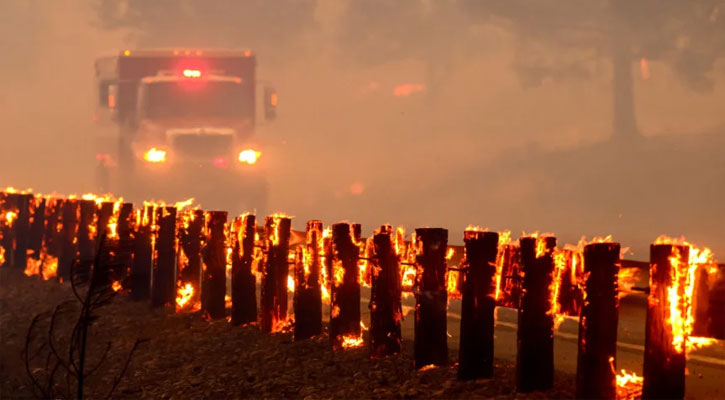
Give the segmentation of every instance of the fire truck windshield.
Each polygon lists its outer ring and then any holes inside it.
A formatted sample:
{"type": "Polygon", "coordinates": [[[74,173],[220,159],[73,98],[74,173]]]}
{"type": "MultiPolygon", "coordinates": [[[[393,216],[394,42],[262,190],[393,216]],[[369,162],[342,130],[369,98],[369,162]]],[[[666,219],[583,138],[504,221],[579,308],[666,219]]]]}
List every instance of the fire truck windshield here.
{"type": "Polygon", "coordinates": [[[139,113],[142,118],[206,117],[236,118],[246,116],[249,112],[251,100],[245,98],[245,92],[239,83],[232,81],[208,81],[204,80],[190,81],[164,81],[148,83],[142,86],[139,101],[139,113]]]}

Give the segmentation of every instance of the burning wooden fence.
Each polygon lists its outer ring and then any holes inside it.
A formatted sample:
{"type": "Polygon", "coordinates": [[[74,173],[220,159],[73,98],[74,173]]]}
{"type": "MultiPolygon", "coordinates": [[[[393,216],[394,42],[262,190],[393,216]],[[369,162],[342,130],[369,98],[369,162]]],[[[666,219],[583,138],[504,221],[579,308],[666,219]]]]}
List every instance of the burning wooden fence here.
{"type": "Polygon", "coordinates": [[[108,196],[50,197],[8,191],[0,192],[0,265],[48,280],[84,279],[98,251],[115,266],[103,280],[133,300],[149,301],[152,306],[183,312],[201,312],[210,319],[228,318],[234,326],[259,322],[260,330],[271,333],[293,328],[295,341],[323,334],[323,306],[330,306],[328,337],[335,350],[363,346],[366,338],[361,318],[361,286],[370,287],[370,331],[367,339],[370,357],[383,357],[401,352],[402,297],[415,296],[414,347],[415,369],[448,365],[448,303],[451,298],[462,299],[458,372],[459,380],[493,377],[495,307],[518,308],[516,383],[519,391],[546,390],[553,385],[554,357],[553,332],[565,316],[579,317],[577,397],[607,398],[642,396],[646,398],[683,398],[687,350],[713,342],[706,337],[725,337],[722,309],[724,301],[718,285],[723,286],[723,276],[708,249],[700,250],[681,239],[659,238],[651,247],[649,301],[643,378],[625,371],[616,372],[618,301],[622,290],[632,288],[632,276],[621,269],[620,246],[608,238],[558,248],[553,235],[527,235],[512,243],[509,232],[496,233],[470,226],[464,233],[463,259],[458,267],[447,266],[453,249],[448,246],[448,231],[441,228],[418,228],[406,243],[404,229],[383,225],[365,241],[360,225],[342,222],[325,229],[321,221],[310,220],[299,246],[291,246],[291,217],[279,213],[266,218],[263,228],[258,228],[254,214],[231,218],[224,212],[188,208],[190,203],[146,203],[139,209],[108,196]],[[292,293],[293,314],[288,311],[288,293],[292,293]],[[262,292],[257,302],[257,284],[262,292]]]}

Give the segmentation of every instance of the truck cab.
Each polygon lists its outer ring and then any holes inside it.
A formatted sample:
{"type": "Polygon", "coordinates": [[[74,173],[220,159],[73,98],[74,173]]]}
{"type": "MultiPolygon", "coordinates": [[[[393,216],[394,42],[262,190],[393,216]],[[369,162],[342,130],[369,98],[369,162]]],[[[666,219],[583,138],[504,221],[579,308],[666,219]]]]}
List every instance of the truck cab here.
{"type": "MultiPolygon", "coordinates": [[[[255,60],[250,51],[170,50],[147,50],[143,51],[125,51],[115,56],[101,58],[96,61],[99,97],[97,144],[98,180],[99,190],[114,190],[129,198],[177,199],[195,197],[203,207],[229,209],[233,211],[264,209],[267,195],[266,181],[263,170],[263,150],[255,135],[256,103],[255,60]]],[[[264,88],[264,102],[265,120],[272,120],[276,114],[276,94],[272,88],[264,88]]]]}

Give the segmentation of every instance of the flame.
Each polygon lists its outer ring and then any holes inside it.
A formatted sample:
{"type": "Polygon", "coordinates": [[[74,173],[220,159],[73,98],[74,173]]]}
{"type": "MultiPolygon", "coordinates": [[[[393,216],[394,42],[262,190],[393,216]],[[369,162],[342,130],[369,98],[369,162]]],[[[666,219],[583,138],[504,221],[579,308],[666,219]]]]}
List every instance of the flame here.
{"type": "Polygon", "coordinates": [[[500,299],[502,290],[502,280],[503,268],[505,259],[504,257],[506,246],[510,244],[511,238],[511,231],[505,231],[499,232],[498,247],[496,261],[496,274],[495,279],[496,283],[494,299],[498,301],[500,299]]]}
{"type": "Polygon", "coordinates": [[[364,343],[363,339],[362,334],[358,335],[350,334],[351,335],[338,336],[338,341],[340,342],[342,349],[348,349],[361,347],[364,343]]]}
{"type": "Polygon", "coordinates": [[[641,272],[638,268],[620,268],[618,274],[618,286],[619,294],[620,298],[630,292],[632,288],[640,278],[641,272]]]}
{"type": "MultiPolygon", "coordinates": [[[[177,288],[177,293],[176,302],[177,308],[182,309],[190,305],[190,301],[194,296],[194,287],[191,283],[187,283],[182,287],[177,288]]],[[[198,301],[190,307],[194,311],[200,309],[200,305],[198,301]]]]}
{"type": "Polygon", "coordinates": [[[610,357],[609,360],[610,368],[615,375],[617,391],[616,396],[617,399],[625,400],[633,400],[641,396],[643,381],[643,377],[638,376],[636,373],[627,371],[622,368],[620,373],[616,373],[614,365],[614,357],[610,357]]]}
{"type": "MultiPolygon", "coordinates": [[[[57,276],[58,261],[57,257],[49,256],[51,255],[46,255],[43,262],[43,266],[41,269],[41,276],[43,280],[48,280],[52,278],[57,276]]],[[[61,280],[62,283],[62,277],[61,280]]]]}
{"type": "MultiPolygon", "coordinates": [[[[191,207],[195,200],[196,199],[192,197],[185,200],[174,203],[174,207],[178,210],[179,213],[188,207],[191,207]]],[[[193,220],[193,215],[192,218],[193,220]]]]}
{"type": "Polygon", "coordinates": [[[662,234],[655,240],[655,244],[667,244],[681,246],[687,246],[689,250],[689,257],[686,263],[681,262],[681,254],[679,248],[675,246],[674,251],[669,260],[671,266],[672,284],[668,289],[667,298],[669,309],[669,315],[668,322],[672,329],[674,349],[679,353],[690,351],[715,343],[716,339],[694,337],[690,336],[694,326],[694,316],[692,304],[695,281],[695,275],[699,268],[706,268],[715,263],[713,254],[709,248],[701,249],[690,243],[683,236],[679,238],[672,238],[662,234]]]}
{"type": "Polygon", "coordinates": [[[111,284],[111,289],[115,292],[119,292],[122,288],[122,286],[120,282],[118,281],[113,281],[112,286],[111,284]]]}
{"type": "Polygon", "coordinates": [[[438,367],[434,364],[429,364],[420,368],[419,371],[424,371],[434,369],[438,367]]]}
{"type": "Polygon", "coordinates": [[[238,161],[241,163],[245,163],[249,165],[252,165],[256,163],[261,155],[261,152],[251,149],[245,149],[240,152],[238,156],[238,161]]]}
{"type": "Polygon", "coordinates": [[[6,223],[6,227],[7,226],[11,227],[16,219],[17,219],[18,214],[12,211],[7,211],[4,216],[4,219],[6,223]]]}
{"type": "Polygon", "coordinates": [[[448,270],[447,283],[447,291],[449,295],[449,299],[456,299],[461,298],[461,294],[458,287],[459,275],[460,277],[460,271],[454,270],[448,270]]]}
{"type": "Polygon", "coordinates": [[[295,290],[295,283],[293,277],[290,275],[288,275],[287,284],[287,288],[288,292],[292,292],[292,294],[295,290]]]}
{"type": "MultiPolygon", "coordinates": [[[[568,259],[566,251],[554,250],[554,268],[552,281],[549,287],[549,291],[551,295],[550,300],[550,307],[548,314],[553,317],[554,325],[554,329],[558,328],[565,318],[565,315],[561,313],[561,308],[559,300],[559,295],[561,287],[563,271],[566,271],[568,259]]],[[[540,239],[537,243],[538,248],[538,242],[544,242],[540,239]]]]}

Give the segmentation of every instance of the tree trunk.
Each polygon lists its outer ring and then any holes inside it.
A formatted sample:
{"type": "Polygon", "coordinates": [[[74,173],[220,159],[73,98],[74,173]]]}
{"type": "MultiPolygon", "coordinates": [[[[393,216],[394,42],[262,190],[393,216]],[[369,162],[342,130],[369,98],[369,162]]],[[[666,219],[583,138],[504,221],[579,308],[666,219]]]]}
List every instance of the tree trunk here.
{"type": "Polygon", "coordinates": [[[639,135],[635,116],[634,91],[631,67],[632,63],[632,59],[628,47],[627,36],[625,32],[617,31],[612,39],[613,95],[613,137],[615,140],[626,141],[631,140],[639,135]]]}

